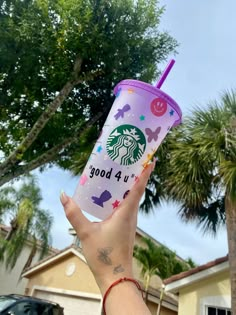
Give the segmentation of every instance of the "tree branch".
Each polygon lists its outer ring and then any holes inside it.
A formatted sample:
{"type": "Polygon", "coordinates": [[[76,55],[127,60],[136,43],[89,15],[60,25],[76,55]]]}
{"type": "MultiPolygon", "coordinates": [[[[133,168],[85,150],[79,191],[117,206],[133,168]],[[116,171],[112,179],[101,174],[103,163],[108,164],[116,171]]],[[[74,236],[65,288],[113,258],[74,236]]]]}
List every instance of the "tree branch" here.
{"type": "Polygon", "coordinates": [[[35,140],[48,121],[54,114],[57,109],[62,103],[71,91],[73,87],[73,85],[71,82],[67,82],[58,95],[48,107],[41,115],[36,122],[30,131],[27,135],[19,145],[0,166],[0,171],[2,171],[6,172],[18,161],[20,161],[24,153],[30,146],[35,140]]]}
{"type": "Polygon", "coordinates": [[[73,76],[73,80],[69,81],[64,85],[62,89],[52,102],[48,105],[47,109],[43,112],[35,123],[30,131],[27,135],[19,145],[0,166],[0,171],[4,170],[4,174],[15,164],[20,161],[23,155],[36,139],[39,134],[42,130],[46,124],[56,111],[61,105],[70,93],[76,84],[77,85],[80,81],[78,78],[78,74],[81,68],[82,60],[80,57],[77,57],[74,67],[73,76]]]}
{"type": "Polygon", "coordinates": [[[60,143],[54,147],[50,149],[37,158],[25,165],[19,166],[15,169],[7,174],[5,173],[0,180],[0,187],[11,180],[18,177],[39,167],[53,161],[57,154],[63,149],[67,147],[78,140],[78,136],[82,134],[92,127],[97,120],[101,117],[103,113],[101,112],[100,112],[91,119],[85,123],[85,125],[80,128],[78,133],[77,133],[72,137],[65,139],[60,143]]]}

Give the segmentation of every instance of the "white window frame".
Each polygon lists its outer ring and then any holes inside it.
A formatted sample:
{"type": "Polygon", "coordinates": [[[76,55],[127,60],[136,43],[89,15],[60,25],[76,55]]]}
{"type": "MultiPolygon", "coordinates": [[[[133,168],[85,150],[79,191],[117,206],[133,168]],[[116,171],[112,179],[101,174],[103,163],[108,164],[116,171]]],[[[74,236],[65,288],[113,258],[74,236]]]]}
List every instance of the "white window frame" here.
{"type": "Polygon", "coordinates": [[[230,310],[231,308],[231,297],[228,295],[224,295],[220,296],[210,296],[200,299],[200,315],[207,315],[207,307],[212,307],[228,309],[230,310]]]}
{"type": "MultiPolygon", "coordinates": [[[[222,310],[226,312],[226,314],[229,310],[231,313],[231,309],[230,308],[222,307],[215,306],[209,305],[207,305],[206,308],[206,315],[208,315],[208,308],[213,308],[217,310],[221,309],[222,310]]],[[[218,312],[217,313],[218,315],[218,312]]]]}

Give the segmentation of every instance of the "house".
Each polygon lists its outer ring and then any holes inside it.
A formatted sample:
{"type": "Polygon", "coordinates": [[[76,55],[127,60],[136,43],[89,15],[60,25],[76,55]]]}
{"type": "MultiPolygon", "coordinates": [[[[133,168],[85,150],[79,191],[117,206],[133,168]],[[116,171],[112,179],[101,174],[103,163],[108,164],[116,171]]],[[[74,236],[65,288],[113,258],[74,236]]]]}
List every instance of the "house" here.
{"type": "MultiPolygon", "coordinates": [[[[73,230],[71,228],[70,232],[74,237],[74,241],[72,245],[55,254],[50,256],[27,269],[23,275],[28,281],[25,293],[29,295],[47,299],[58,303],[64,307],[65,315],[72,315],[76,314],[76,310],[80,309],[80,314],[85,315],[101,314],[102,308],[102,297],[93,275],[88,266],[81,250],[80,243],[73,230]]],[[[156,314],[158,305],[160,298],[160,279],[157,278],[152,281],[148,294],[148,306],[152,314],[156,314]]],[[[177,315],[177,297],[170,295],[166,295],[162,304],[162,315],[177,315]]],[[[140,242],[140,237],[149,235],[137,228],[136,237],[136,243],[140,242]]],[[[139,268],[135,265],[136,263],[134,259],[135,277],[143,287],[141,282],[139,268]]]]}
{"type": "Polygon", "coordinates": [[[178,315],[184,315],[188,314],[195,315],[212,315],[216,314],[227,315],[231,315],[230,309],[231,307],[231,295],[230,284],[229,265],[228,256],[225,256],[190,270],[171,277],[165,280],[164,282],[166,286],[165,288],[166,292],[170,292],[179,296],[179,300],[178,315]]]}
{"type": "Polygon", "coordinates": [[[65,315],[70,314],[76,314],[76,310],[80,310],[80,314],[88,315],[99,314],[101,313],[101,295],[98,287],[92,273],[87,264],[80,248],[74,245],[71,245],[63,250],[41,261],[24,272],[23,276],[28,279],[28,282],[25,294],[57,302],[64,307],[65,315]]]}
{"type": "MultiPolygon", "coordinates": [[[[17,293],[18,294],[24,294],[27,282],[27,279],[21,278],[21,274],[24,267],[31,252],[32,244],[30,239],[25,242],[24,247],[17,260],[15,267],[11,270],[7,269],[4,263],[0,261],[0,295],[3,294],[17,293]]],[[[5,238],[10,229],[10,227],[0,224],[0,236],[5,238]]],[[[31,264],[35,264],[39,260],[40,256],[40,245],[38,242],[37,246],[37,250],[31,264]]],[[[49,248],[48,256],[57,252],[57,249],[49,248]]]]}

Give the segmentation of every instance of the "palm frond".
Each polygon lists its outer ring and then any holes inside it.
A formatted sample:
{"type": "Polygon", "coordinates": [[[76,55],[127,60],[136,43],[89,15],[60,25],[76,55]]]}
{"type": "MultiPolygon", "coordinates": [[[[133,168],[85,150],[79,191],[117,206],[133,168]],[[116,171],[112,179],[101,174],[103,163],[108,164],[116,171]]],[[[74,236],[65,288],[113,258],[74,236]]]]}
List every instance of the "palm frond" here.
{"type": "Polygon", "coordinates": [[[154,275],[158,275],[162,279],[168,278],[172,275],[177,273],[180,271],[188,270],[189,268],[188,264],[180,261],[176,258],[176,254],[164,246],[162,245],[157,246],[150,238],[142,238],[143,246],[135,246],[134,251],[134,257],[137,259],[138,263],[141,267],[141,275],[144,277],[148,275],[149,278],[154,275]]]}
{"type": "Polygon", "coordinates": [[[227,193],[233,201],[236,201],[236,160],[232,161],[226,161],[226,160],[222,162],[220,166],[220,173],[224,181],[224,183],[226,187],[227,193]]]}
{"type": "Polygon", "coordinates": [[[225,110],[230,113],[231,117],[234,116],[235,118],[236,114],[236,95],[235,90],[228,90],[223,92],[221,99],[224,106],[224,108],[225,110]]]}
{"type": "Polygon", "coordinates": [[[53,220],[51,214],[46,210],[40,209],[39,205],[42,199],[41,193],[39,187],[38,188],[36,178],[32,176],[28,176],[22,183],[22,184],[18,189],[10,186],[0,190],[0,196],[2,197],[0,200],[0,219],[2,218],[1,214],[7,213],[11,211],[12,220],[11,221],[12,228],[5,241],[0,243],[0,248],[2,255],[5,259],[5,263],[9,269],[13,269],[26,241],[31,240],[33,245],[36,238],[40,241],[41,253],[42,258],[47,252],[48,248],[51,243],[51,235],[50,233],[53,220]]]}
{"type": "Polygon", "coordinates": [[[156,160],[156,166],[154,172],[152,173],[145,191],[144,199],[140,206],[140,210],[144,213],[147,214],[155,208],[153,207],[160,205],[162,201],[167,198],[166,192],[163,185],[163,182],[166,177],[166,169],[168,168],[169,158],[169,150],[171,135],[171,131],[168,136],[160,146],[157,151],[155,155],[156,160]]]}
{"type": "Polygon", "coordinates": [[[183,221],[187,222],[191,220],[191,221],[196,222],[197,225],[203,232],[205,234],[209,233],[215,236],[220,226],[224,226],[226,222],[225,209],[225,198],[221,197],[214,201],[206,203],[207,204],[202,204],[198,207],[192,208],[186,204],[182,204],[181,209],[180,207],[179,213],[183,221]]]}
{"type": "Polygon", "coordinates": [[[37,211],[34,217],[34,221],[30,230],[30,234],[32,235],[41,242],[41,251],[40,258],[43,258],[48,251],[49,246],[52,244],[51,230],[53,222],[53,218],[49,211],[41,209],[37,209],[37,211]]]}

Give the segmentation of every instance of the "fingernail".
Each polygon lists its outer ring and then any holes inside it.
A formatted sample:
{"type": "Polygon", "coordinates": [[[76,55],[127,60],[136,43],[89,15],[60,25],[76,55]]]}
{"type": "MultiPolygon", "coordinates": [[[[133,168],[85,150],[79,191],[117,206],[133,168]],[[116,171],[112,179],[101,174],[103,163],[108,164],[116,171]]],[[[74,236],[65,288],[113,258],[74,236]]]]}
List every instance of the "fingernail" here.
{"type": "Polygon", "coordinates": [[[62,205],[65,205],[68,200],[68,195],[67,197],[66,193],[62,190],[61,189],[60,198],[62,205]]]}

